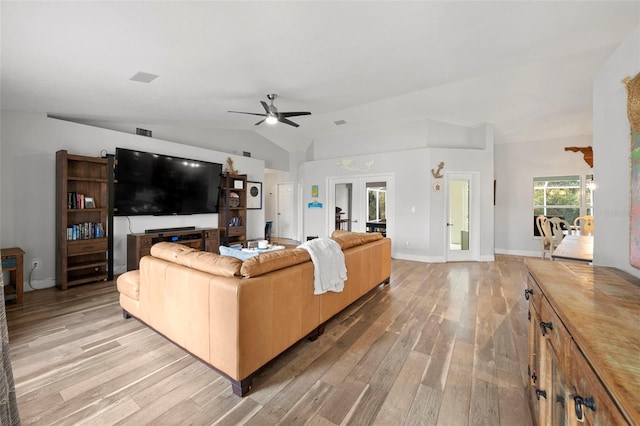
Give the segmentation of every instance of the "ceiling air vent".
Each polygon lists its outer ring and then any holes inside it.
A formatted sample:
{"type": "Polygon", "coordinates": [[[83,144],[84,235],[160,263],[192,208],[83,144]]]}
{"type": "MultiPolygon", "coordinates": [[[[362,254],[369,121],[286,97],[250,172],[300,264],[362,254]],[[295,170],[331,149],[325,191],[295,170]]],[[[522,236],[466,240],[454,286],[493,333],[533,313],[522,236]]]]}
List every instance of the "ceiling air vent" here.
{"type": "Polygon", "coordinates": [[[152,137],[152,131],[150,130],[140,128],[136,128],[136,134],[139,135],[150,137],[152,137]]]}
{"type": "Polygon", "coordinates": [[[145,83],[149,83],[156,79],[159,76],[154,74],[142,72],[138,72],[129,79],[132,81],[142,82],[145,83]]]}
{"type": "Polygon", "coordinates": [[[337,125],[337,126],[346,124],[346,121],[344,120],[338,120],[333,122],[335,123],[333,124],[337,125]]]}

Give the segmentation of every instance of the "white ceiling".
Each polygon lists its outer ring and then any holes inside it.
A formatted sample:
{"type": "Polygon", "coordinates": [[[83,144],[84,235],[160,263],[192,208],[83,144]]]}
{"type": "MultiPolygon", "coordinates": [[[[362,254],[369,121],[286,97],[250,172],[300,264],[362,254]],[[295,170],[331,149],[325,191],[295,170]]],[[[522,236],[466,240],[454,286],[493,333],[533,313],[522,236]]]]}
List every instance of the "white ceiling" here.
{"type": "Polygon", "coordinates": [[[592,80],[598,68],[640,21],[640,1],[509,1],[335,2],[331,1],[183,2],[13,2],[1,1],[1,103],[3,109],[40,112],[90,120],[216,128],[254,130],[289,150],[303,150],[313,138],[382,122],[400,122],[427,118],[465,125],[493,123],[504,142],[592,134],[592,80]],[[293,118],[302,127],[296,128],[281,124],[253,126],[261,117],[227,113],[231,110],[263,112],[259,103],[269,92],[280,95],[275,105],[282,111],[312,111],[313,115],[293,118]],[[148,84],[128,80],[139,71],[160,75],[148,84]],[[347,124],[337,127],[334,120],[346,120],[347,124]]]}

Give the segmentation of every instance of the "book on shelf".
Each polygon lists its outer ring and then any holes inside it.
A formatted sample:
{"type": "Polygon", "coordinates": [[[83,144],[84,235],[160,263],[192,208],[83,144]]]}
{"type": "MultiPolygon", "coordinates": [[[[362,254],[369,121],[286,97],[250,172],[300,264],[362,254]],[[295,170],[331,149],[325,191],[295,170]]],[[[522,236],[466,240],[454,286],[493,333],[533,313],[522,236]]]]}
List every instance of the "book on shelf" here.
{"type": "Polygon", "coordinates": [[[74,209],[95,208],[95,200],[91,197],[87,197],[83,194],[74,191],[68,192],[67,203],[67,209],[74,209]],[[89,199],[89,205],[86,204],[89,199]]]}
{"type": "Polygon", "coordinates": [[[87,222],[83,222],[85,223],[73,224],[67,228],[67,240],[81,240],[88,239],[101,238],[105,237],[104,229],[104,225],[101,223],[87,222]]]}

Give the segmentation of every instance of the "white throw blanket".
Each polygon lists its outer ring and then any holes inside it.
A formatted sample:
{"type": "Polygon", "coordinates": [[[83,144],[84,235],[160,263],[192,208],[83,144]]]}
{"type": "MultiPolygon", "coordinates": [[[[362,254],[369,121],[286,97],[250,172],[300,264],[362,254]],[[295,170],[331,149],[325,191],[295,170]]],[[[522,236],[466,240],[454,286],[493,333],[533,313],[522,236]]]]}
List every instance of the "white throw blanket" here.
{"type": "Polygon", "coordinates": [[[306,242],[298,246],[308,251],[314,266],[314,295],[326,293],[327,291],[340,292],[344,290],[344,282],[347,278],[347,273],[344,255],[339,244],[335,241],[329,238],[317,238],[306,242]]]}

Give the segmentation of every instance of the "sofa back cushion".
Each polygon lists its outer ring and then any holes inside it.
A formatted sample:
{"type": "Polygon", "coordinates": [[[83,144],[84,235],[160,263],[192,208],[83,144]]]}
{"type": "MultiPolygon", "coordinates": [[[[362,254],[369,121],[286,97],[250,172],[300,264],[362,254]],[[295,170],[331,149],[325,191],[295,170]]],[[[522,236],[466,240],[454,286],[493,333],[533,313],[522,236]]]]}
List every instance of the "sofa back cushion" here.
{"type": "Polygon", "coordinates": [[[369,242],[376,241],[384,238],[381,233],[373,232],[375,233],[363,233],[337,230],[332,233],[331,238],[337,242],[341,247],[343,251],[349,248],[356,246],[365,244],[369,242]]]}
{"type": "Polygon", "coordinates": [[[200,251],[180,244],[167,242],[161,242],[153,245],[151,249],[151,255],[171,262],[189,267],[204,272],[219,276],[228,277],[239,276],[242,261],[236,258],[227,256],[222,256],[212,253],[200,251]]]}
{"type": "Polygon", "coordinates": [[[309,253],[303,249],[296,248],[292,249],[286,249],[261,253],[259,255],[246,260],[242,264],[241,271],[241,275],[246,278],[259,276],[264,274],[291,266],[303,263],[311,260],[309,253]]]}

